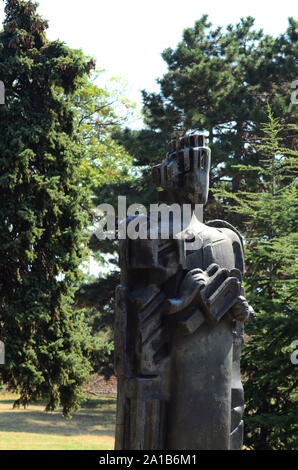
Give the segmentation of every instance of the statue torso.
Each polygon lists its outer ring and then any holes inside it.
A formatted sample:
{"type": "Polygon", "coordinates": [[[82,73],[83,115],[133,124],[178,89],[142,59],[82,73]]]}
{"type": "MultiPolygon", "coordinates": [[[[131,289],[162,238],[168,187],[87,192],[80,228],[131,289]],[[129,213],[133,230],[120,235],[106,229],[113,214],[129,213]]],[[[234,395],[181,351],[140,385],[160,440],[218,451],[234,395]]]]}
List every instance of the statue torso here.
{"type": "MultiPolygon", "coordinates": [[[[129,309],[128,314],[129,330],[135,333],[126,340],[128,354],[125,359],[130,365],[130,371],[126,375],[144,377],[144,386],[149,383],[145,376],[151,377],[156,390],[155,394],[160,396],[160,408],[168,423],[168,432],[162,433],[163,441],[158,448],[175,449],[229,449],[231,445],[231,416],[233,388],[233,361],[237,363],[238,357],[233,356],[233,336],[235,332],[235,323],[226,315],[216,326],[206,323],[193,334],[186,336],[181,334],[176,318],[167,319],[164,314],[163,305],[167,298],[177,296],[182,279],[186,272],[196,268],[205,270],[214,263],[229,270],[236,268],[243,272],[244,268],[242,244],[237,232],[217,222],[214,226],[201,223],[195,219],[189,228],[199,241],[199,248],[191,251],[185,250],[186,242],[182,240],[123,240],[120,251],[121,255],[122,283],[126,286],[129,309]]],[[[242,389],[238,401],[241,406],[242,389]]]]}

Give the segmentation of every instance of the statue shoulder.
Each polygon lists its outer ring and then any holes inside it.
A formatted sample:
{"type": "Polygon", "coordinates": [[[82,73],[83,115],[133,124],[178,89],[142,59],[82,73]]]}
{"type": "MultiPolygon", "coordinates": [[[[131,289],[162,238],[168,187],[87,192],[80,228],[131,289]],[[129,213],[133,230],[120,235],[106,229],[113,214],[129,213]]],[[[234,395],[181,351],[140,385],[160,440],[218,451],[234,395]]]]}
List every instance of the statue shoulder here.
{"type": "Polygon", "coordinates": [[[235,233],[241,244],[243,250],[243,239],[240,233],[234,226],[227,222],[219,219],[217,219],[215,220],[209,221],[204,224],[208,226],[221,229],[221,228],[228,229],[235,233]]]}
{"type": "Polygon", "coordinates": [[[243,240],[241,235],[239,232],[234,226],[227,222],[222,220],[213,220],[207,222],[206,225],[210,227],[216,228],[220,230],[225,233],[225,235],[229,238],[232,245],[233,250],[235,259],[235,266],[243,275],[245,272],[244,251],[243,240]]]}

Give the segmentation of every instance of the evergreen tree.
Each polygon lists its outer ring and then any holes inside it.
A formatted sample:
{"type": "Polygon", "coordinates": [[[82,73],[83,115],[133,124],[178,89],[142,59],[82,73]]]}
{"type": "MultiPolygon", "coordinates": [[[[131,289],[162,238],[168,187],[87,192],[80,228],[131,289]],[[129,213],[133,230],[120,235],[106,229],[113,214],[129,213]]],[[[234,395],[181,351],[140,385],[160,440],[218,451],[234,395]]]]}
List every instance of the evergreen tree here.
{"type": "Polygon", "coordinates": [[[82,395],[81,387],[85,382],[90,369],[88,357],[90,344],[90,332],[84,321],[84,315],[73,308],[73,295],[81,280],[80,264],[84,258],[84,245],[83,228],[89,223],[85,213],[89,209],[88,201],[80,179],[81,158],[74,128],[74,116],[72,97],[81,80],[94,66],[94,62],[83,55],[81,51],[71,50],[59,41],[50,42],[46,38],[47,23],[37,14],[37,4],[30,1],[6,0],[4,30],[0,34],[0,78],[6,85],[6,105],[0,107],[0,258],[0,319],[1,337],[6,346],[6,364],[0,371],[2,379],[11,389],[20,393],[18,404],[26,405],[32,400],[44,397],[48,399],[47,410],[52,410],[61,403],[65,415],[78,406],[82,395]]]}
{"type": "MultiPolygon", "coordinates": [[[[149,128],[165,141],[174,136],[180,136],[189,131],[205,131],[209,133],[209,144],[212,150],[211,187],[219,187],[223,181],[229,181],[230,191],[235,192],[246,187],[255,187],[256,181],[251,175],[234,168],[238,164],[258,164],[259,155],[254,146],[254,141],[260,137],[260,123],[265,120],[266,110],[266,102],[270,102],[273,112],[285,123],[295,123],[297,112],[295,106],[290,106],[290,82],[296,79],[297,63],[297,23],[290,17],[287,32],[275,38],[253,29],[254,19],[250,17],[243,19],[236,25],[229,25],[225,32],[221,27],[213,28],[206,14],[193,27],[184,30],[182,39],[175,49],[168,48],[161,54],[168,67],[168,71],[158,82],[160,86],[160,93],[151,93],[143,92],[145,121],[149,128]]],[[[207,208],[207,216],[212,218],[222,216],[222,208],[211,196],[207,208]]],[[[287,144],[292,148],[297,147],[297,136],[286,134],[287,144]]],[[[229,199],[224,203],[229,204],[229,199]]]]}
{"type": "MultiPolygon", "coordinates": [[[[245,445],[253,449],[285,449],[290,450],[297,449],[298,423],[297,407],[298,403],[298,367],[291,362],[292,349],[291,345],[298,337],[297,282],[298,271],[297,262],[298,235],[297,230],[297,151],[286,148],[282,137],[287,131],[274,116],[269,107],[269,120],[263,128],[264,135],[257,148],[261,155],[259,165],[249,167],[258,182],[258,192],[240,192],[233,197],[237,204],[233,210],[245,220],[244,232],[247,270],[245,281],[248,300],[256,312],[256,320],[246,326],[247,339],[242,358],[242,370],[245,378],[246,426],[245,445]]],[[[241,166],[239,171],[247,171],[247,167],[241,166]]]]}

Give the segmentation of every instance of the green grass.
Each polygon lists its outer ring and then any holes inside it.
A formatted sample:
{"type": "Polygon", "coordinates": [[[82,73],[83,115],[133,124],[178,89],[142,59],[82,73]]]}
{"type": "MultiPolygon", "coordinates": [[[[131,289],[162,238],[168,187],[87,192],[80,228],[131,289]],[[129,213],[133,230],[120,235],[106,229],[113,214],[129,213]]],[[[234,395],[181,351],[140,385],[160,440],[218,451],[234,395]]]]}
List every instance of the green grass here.
{"type": "Polygon", "coordinates": [[[26,409],[13,409],[13,404],[17,396],[1,392],[0,397],[0,450],[111,450],[114,446],[116,403],[115,398],[88,398],[79,412],[75,413],[70,421],[62,417],[61,410],[51,413],[44,413],[44,404],[40,403],[31,405],[26,409]]]}

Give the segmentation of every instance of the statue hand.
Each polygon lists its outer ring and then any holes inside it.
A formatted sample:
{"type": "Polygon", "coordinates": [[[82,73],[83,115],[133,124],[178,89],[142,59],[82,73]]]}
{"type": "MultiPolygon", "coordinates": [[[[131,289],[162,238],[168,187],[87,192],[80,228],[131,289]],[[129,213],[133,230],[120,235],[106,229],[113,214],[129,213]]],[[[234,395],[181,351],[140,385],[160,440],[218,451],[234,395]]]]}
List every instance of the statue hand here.
{"type": "Polygon", "coordinates": [[[182,283],[180,291],[181,295],[177,298],[173,299],[169,299],[166,304],[166,309],[168,314],[176,313],[186,308],[194,299],[198,294],[201,288],[205,286],[207,281],[206,273],[200,269],[193,269],[187,273],[182,283]]]}
{"type": "Polygon", "coordinates": [[[244,322],[246,321],[253,320],[254,318],[254,312],[253,308],[249,305],[244,296],[239,296],[237,301],[232,308],[231,307],[230,313],[233,319],[244,322]]]}
{"type": "Polygon", "coordinates": [[[207,276],[205,272],[198,268],[195,269],[191,270],[190,270],[187,274],[182,283],[181,290],[182,296],[185,297],[190,297],[193,299],[199,290],[206,285],[207,281],[207,276]]]}

